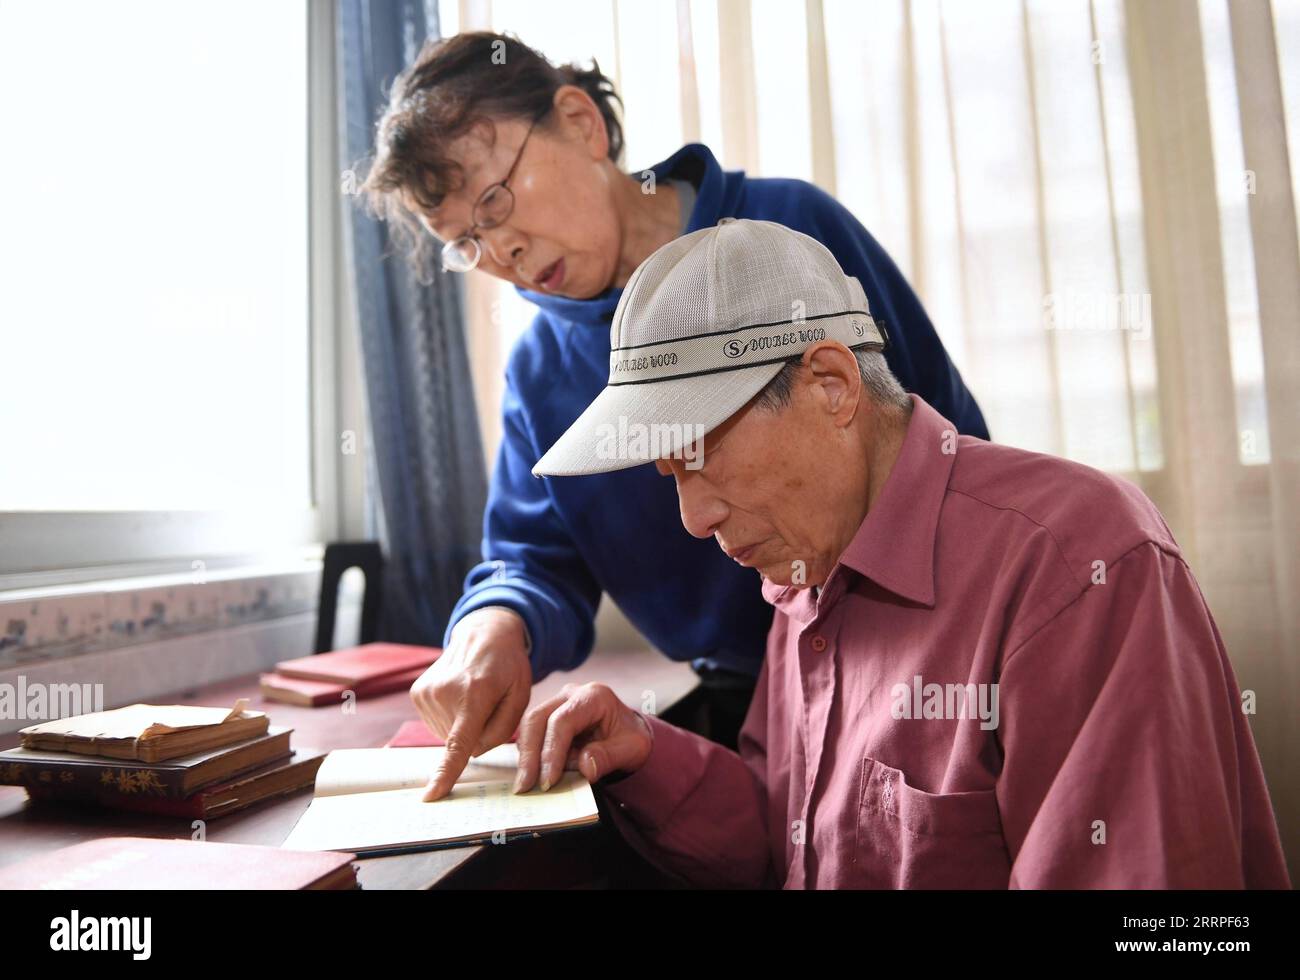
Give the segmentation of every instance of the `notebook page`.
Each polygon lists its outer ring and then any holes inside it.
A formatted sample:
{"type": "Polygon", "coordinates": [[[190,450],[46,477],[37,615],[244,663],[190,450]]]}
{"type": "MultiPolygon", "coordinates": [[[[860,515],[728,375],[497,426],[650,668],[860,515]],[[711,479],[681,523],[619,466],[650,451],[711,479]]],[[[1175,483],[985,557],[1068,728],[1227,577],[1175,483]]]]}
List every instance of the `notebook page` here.
{"type": "MultiPolygon", "coordinates": [[[[314,793],[317,797],[376,792],[425,786],[436,771],[445,753],[445,747],[425,747],[335,750],[330,752],[317,774],[314,793]]],[[[456,783],[513,782],[517,769],[518,755],[515,743],[507,743],[496,747],[470,761],[456,783]]]]}
{"type": "Polygon", "coordinates": [[[319,797],[313,802],[283,844],[285,849],[362,851],[402,845],[450,841],[593,821],[598,812],[591,786],[578,772],[566,772],[560,782],[545,794],[536,788],[524,794],[513,794],[510,782],[457,784],[446,798],[430,803],[422,802],[422,788],[319,797]]]}

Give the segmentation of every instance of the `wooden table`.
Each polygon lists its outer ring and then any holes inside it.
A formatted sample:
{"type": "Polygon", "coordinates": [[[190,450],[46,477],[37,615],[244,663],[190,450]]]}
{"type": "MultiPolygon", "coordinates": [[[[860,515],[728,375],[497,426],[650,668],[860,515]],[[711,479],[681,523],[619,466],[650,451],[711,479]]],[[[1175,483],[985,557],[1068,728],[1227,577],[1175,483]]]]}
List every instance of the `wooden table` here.
{"type": "MultiPolygon", "coordinates": [[[[646,872],[606,822],[596,826],[501,846],[485,845],[370,858],[358,861],[360,881],[365,889],[452,887],[580,887],[601,883],[612,864],[623,862],[633,875],[646,872]]],[[[418,717],[405,690],[356,702],[354,714],[344,714],[340,706],[309,708],[263,701],[255,674],[156,699],[160,703],[179,703],[228,707],[241,697],[270,715],[272,724],[293,727],[292,744],[295,748],[337,749],[382,746],[404,721],[418,717]]],[[[31,802],[22,787],[0,786],[0,866],[50,850],[105,836],[191,837],[191,821],[54,802],[31,802]]],[[[668,716],[695,688],[698,680],[688,664],[673,662],[654,651],[611,651],[595,653],[576,671],[552,674],[534,687],[532,704],[557,693],[564,684],[598,681],[609,685],[625,703],[641,708],[646,691],[653,691],[657,713],[668,716]]],[[[279,846],[311,802],[311,792],[305,791],[209,821],[206,830],[207,840],[279,846]]],[[[0,749],[18,745],[17,733],[0,737],[0,749]]]]}

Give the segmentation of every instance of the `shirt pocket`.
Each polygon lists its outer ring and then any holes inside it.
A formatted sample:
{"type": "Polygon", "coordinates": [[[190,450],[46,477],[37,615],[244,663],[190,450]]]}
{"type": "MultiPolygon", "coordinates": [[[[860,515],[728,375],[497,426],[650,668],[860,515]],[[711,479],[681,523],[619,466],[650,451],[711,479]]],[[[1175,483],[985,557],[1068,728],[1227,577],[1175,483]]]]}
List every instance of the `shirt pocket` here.
{"type": "Polygon", "coordinates": [[[903,772],[869,757],[862,761],[854,865],[858,887],[939,889],[968,888],[1007,888],[1010,866],[994,789],[934,795],[909,785],[903,772]]]}

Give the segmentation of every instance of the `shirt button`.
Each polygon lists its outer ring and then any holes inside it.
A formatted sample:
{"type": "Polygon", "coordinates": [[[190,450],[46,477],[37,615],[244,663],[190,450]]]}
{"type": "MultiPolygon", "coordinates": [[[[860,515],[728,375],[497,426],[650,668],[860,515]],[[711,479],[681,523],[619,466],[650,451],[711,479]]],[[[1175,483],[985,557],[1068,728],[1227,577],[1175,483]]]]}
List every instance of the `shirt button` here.
{"type": "Polygon", "coordinates": [[[813,651],[820,653],[826,649],[827,643],[826,639],[822,635],[818,634],[813,636],[811,643],[813,651]]]}

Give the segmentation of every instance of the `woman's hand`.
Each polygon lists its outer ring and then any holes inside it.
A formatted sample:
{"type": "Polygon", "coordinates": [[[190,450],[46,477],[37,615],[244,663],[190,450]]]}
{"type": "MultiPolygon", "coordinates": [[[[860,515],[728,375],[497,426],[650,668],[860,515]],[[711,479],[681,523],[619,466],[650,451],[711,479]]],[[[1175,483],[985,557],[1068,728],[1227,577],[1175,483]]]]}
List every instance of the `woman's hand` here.
{"type": "Polygon", "coordinates": [[[458,623],[443,654],[413,685],[409,696],[428,727],[446,741],[446,753],[440,766],[427,785],[423,800],[438,800],[449,792],[471,758],[507,741],[516,729],[531,696],[532,674],[523,619],[513,611],[496,606],[473,611],[458,623]]]}
{"type": "Polygon", "coordinates": [[[557,696],[529,710],[522,723],[518,740],[519,766],[514,787],[516,793],[527,792],[539,781],[544,792],[557,783],[565,769],[577,769],[592,783],[614,771],[633,772],[645,765],[653,746],[653,735],[644,718],[636,711],[621,702],[610,688],[602,684],[590,683],[581,685],[566,685],[557,696]]]}

